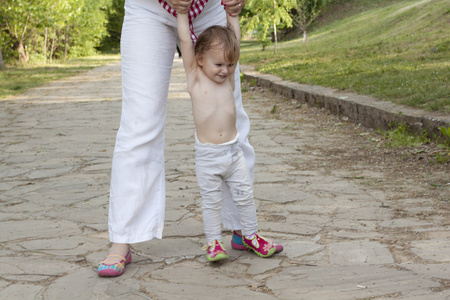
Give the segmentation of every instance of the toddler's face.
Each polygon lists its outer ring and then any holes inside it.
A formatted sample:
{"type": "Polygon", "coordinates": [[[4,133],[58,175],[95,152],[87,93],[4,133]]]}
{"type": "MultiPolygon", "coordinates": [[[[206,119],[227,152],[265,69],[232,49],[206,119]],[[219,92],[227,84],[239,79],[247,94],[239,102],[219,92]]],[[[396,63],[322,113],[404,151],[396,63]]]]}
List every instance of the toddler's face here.
{"type": "Polygon", "coordinates": [[[226,60],[224,56],[224,52],[222,47],[213,47],[212,49],[203,54],[203,56],[199,58],[198,63],[200,67],[202,67],[203,71],[210,79],[219,84],[224,83],[230,75],[234,72],[236,65],[232,62],[226,60]]]}

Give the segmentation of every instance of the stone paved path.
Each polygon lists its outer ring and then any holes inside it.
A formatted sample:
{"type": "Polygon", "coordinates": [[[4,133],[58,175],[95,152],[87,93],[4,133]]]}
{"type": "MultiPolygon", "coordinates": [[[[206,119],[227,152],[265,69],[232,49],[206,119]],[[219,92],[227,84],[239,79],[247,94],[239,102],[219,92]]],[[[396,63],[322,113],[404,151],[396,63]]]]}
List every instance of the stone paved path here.
{"type": "MultiPolygon", "coordinates": [[[[108,195],[112,152],[120,115],[120,66],[116,64],[98,68],[81,75],[52,83],[0,102],[0,177],[0,299],[342,299],[450,299],[450,242],[448,221],[438,217],[425,219],[409,215],[405,217],[394,216],[395,210],[383,208],[387,195],[381,191],[360,184],[343,172],[324,174],[318,170],[299,171],[295,164],[316,157],[320,153],[300,151],[307,143],[310,147],[324,136],[332,143],[339,143],[340,137],[315,130],[312,125],[294,126],[279,120],[265,118],[258,112],[262,99],[245,100],[245,105],[252,122],[251,141],[257,153],[255,180],[255,194],[260,227],[264,234],[285,245],[285,251],[265,260],[250,253],[230,249],[230,234],[225,232],[225,242],[231,259],[221,264],[208,264],[201,249],[204,242],[199,193],[194,172],[193,122],[181,61],[176,58],[169,98],[166,135],[167,207],[164,239],[133,245],[133,262],[129,264],[123,276],[111,279],[99,278],[96,273],[96,266],[108,249],[107,230],[108,195]],[[383,241],[385,234],[391,230],[414,236],[397,245],[383,241]],[[399,256],[399,251],[407,249],[408,255],[399,256]]],[[[420,200],[408,199],[413,207],[420,200]]],[[[420,201],[429,201],[424,194],[420,201]]]]}

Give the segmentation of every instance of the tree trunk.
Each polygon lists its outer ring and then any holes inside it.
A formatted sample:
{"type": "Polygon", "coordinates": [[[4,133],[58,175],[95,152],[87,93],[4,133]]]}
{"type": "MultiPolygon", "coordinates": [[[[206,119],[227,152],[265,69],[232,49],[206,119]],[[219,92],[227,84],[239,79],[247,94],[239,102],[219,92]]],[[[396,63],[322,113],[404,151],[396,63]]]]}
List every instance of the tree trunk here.
{"type": "Polygon", "coordinates": [[[305,43],[306,51],[309,52],[307,41],[307,33],[306,28],[303,28],[303,42],[305,43]]]}
{"type": "Polygon", "coordinates": [[[25,47],[24,46],[22,41],[19,41],[18,43],[17,50],[19,54],[19,61],[25,63],[29,61],[29,57],[25,47]]]}
{"type": "Polygon", "coordinates": [[[49,28],[45,27],[44,34],[44,47],[43,51],[44,57],[44,64],[46,64],[47,58],[47,49],[48,45],[47,47],[48,41],[48,29],[49,28]]]}
{"type": "Polygon", "coordinates": [[[276,54],[277,46],[277,28],[275,22],[274,23],[274,38],[275,42],[274,49],[274,54],[276,54]]]}
{"type": "Polygon", "coordinates": [[[6,68],[5,64],[3,60],[1,47],[1,43],[0,46],[0,70],[4,69],[5,68],[6,68]]]}
{"type": "Polygon", "coordinates": [[[69,25],[66,25],[65,39],[64,44],[64,62],[65,62],[67,57],[69,44],[68,45],[69,41],[69,25]]]}
{"type": "Polygon", "coordinates": [[[50,55],[49,59],[51,65],[52,64],[52,60],[54,48],[56,36],[55,35],[52,39],[52,42],[50,50],[50,55]]]}
{"type": "Polygon", "coordinates": [[[1,48],[0,49],[0,70],[6,68],[6,67],[3,60],[1,48]]]}
{"type": "MultiPolygon", "coordinates": [[[[275,19],[273,24],[274,26],[274,38],[275,42],[274,49],[274,54],[276,54],[277,42],[277,30],[275,21],[275,19]]],[[[276,0],[274,0],[274,13],[276,13],[276,0]]]]}

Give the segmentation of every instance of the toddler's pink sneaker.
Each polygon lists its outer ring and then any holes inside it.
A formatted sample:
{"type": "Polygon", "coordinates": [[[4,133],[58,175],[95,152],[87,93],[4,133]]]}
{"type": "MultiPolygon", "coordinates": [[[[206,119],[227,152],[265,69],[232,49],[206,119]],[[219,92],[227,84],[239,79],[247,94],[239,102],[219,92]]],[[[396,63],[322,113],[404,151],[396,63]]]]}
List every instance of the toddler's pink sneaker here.
{"type": "MultiPolygon", "coordinates": [[[[239,250],[250,250],[245,246],[243,244],[242,237],[237,231],[233,231],[232,239],[231,241],[231,245],[232,249],[239,250]]],[[[273,244],[276,248],[275,254],[283,251],[284,250],[284,246],[282,245],[273,243],[273,244]]]]}
{"type": "Polygon", "coordinates": [[[208,245],[203,247],[203,249],[207,251],[206,258],[207,256],[208,261],[212,262],[227,259],[229,258],[229,256],[225,250],[225,249],[221,241],[215,240],[209,243],[208,244],[208,245]]]}
{"type": "Polygon", "coordinates": [[[245,236],[242,237],[243,244],[249,249],[252,250],[259,256],[264,258],[272,256],[276,251],[276,247],[275,246],[272,242],[261,236],[257,233],[255,233],[247,237],[245,236]]]}
{"type": "Polygon", "coordinates": [[[125,265],[131,262],[132,259],[131,250],[129,250],[125,257],[118,255],[109,254],[99,265],[98,268],[98,275],[104,277],[115,277],[121,275],[125,270],[125,265]]]}

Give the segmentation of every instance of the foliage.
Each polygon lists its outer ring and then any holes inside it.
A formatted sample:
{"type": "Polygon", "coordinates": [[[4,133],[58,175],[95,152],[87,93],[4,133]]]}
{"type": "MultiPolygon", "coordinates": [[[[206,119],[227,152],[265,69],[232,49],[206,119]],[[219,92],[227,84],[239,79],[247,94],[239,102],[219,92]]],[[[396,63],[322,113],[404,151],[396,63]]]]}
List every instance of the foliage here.
{"type": "Polygon", "coordinates": [[[448,162],[449,162],[450,158],[450,152],[448,152],[446,156],[445,152],[444,154],[440,153],[436,153],[436,154],[435,158],[434,158],[436,162],[440,164],[444,164],[448,162]]]}
{"type": "Polygon", "coordinates": [[[320,11],[324,4],[324,0],[296,0],[296,4],[293,9],[294,14],[293,15],[293,19],[295,24],[300,27],[303,33],[303,41],[307,50],[308,50],[307,43],[307,28],[314,20],[319,14],[320,11]]]}
{"type": "Polygon", "coordinates": [[[446,128],[448,127],[441,126],[439,128],[441,132],[443,137],[440,140],[440,144],[444,147],[448,148],[449,150],[449,156],[450,154],[450,127],[446,128]]]}
{"type": "Polygon", "coordinates": [[[2,53],[1,48],[1,38],[0,40],[0,70],[4,69],[6,67],[4,62],[2,53]]]}
{"type": "Polygon", "coordinates": [[[95,54],[95,47],[99,46],[102,40],[107,34],[107,27],[106,29],[107,21],[106,11],[110,6],[112,0],[68,0],[71,1],[83,1],[80,16],[75,18],[70,22],[73,32],[73,37],[72,56],[83,56],[95,54]]]}
{"type": "MultiPolygon", "coordinates": [[[[289,13],[295,4],[295,0],[249,0],[246,2],[246,6],[241,15],[241,21],[243,28],[243,32],[250,33],[256,33],[258,43],[262,44],[264,50],[264,46],[267,45],[268,35],[274,32],[275,43],[277,42],[276,33],[277,26],[281,25],[288,27],[292,27],[292,18],[289,13]]],[[[276,45],[274,49],[276,50],[276,45]]]]}
{"type": "Polygon", "coordinates": [[[43,1],[38,4],[31,0],[0,0],[0,18],[3,30],[9,34],[9,46],[17,52],[17,56],[20,60],[25,62],[28,61],[28,54],[26,42],[35,34],[35,30],[40,26],[42,20],[45,20],[45,11],[48,9],[49,1],[43,1]]]}
{"type": "MultiPolygon", "coordinates": [[[[425,144],[430,144],[431,141],[427,132],[424,129],[420,134],[416,134],[409,131],[409,127],[403,123],[392,129],[387,131],[377,130],[377,133],[383,136],[385,140],[385,146],[388,148],[416,148],[414,154],[422,153],[424,150],[419,147],[425,144]]],[[[439,128],[444,135],[444,139],[437,139],[436,143],[437,147],[431,158],[430,163],[437,163],[444,164],[450,161],[450,128],[441,127],[439,128]]]]}
{"type": "Polygon", "coordinates": [[[107,29],[108,35],[103,38],[101,46],[101,50],[108,50],[115,49],[120,47],[120,43],[122,26],[125,12],[124,9],[125,0],[112,0],[111,6],[107,8],[106,12],[107,16],[107,29]]]}
{"type": "Polygon", "coordinates": [[[385,142],[387,147],[416,147],[421,145],[425,143],[429,143],[430,140],[426,131],[424,131],[419,135],[414,134],[409,131],[409,126],[405,124],[401,124],[392,130],[387,131],[383,136],[389,141],[385,142]]]}
{"type": "Polygon", "coordinates": [[[48,0],[0,0],[1,44],[5,60],[18,59],[24,63],[30,60],[43,60],[55,58],[65,58],[69,55],[74,56],[93,54],[100,41],[106,34],[106,15],[105,11],[110,5],[111,0],[58,0],[54,1],[48,0]]]}
{"type": "Polygon", "coordinates": [[[437,139],[437,143],[438,147],[442,149],[442,153],[437,153],[435,158],[437,163],[447,163],[450,159],[450,127],[446,127],[442,126],[439,128],[442,134],[442,137],[437,139]]]}
{"type": "MultiPolygon", "coordinates": [[[[443,126],[439,127],[440,130],[443,135],[445,136],[446,140],[450,143],[450,127],[447,128],[443,126]]],[[[448,145],[450,146],[450,144],[448,145]]]]}

